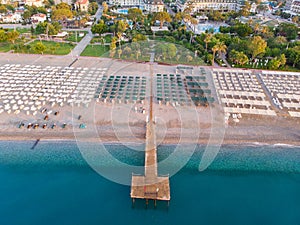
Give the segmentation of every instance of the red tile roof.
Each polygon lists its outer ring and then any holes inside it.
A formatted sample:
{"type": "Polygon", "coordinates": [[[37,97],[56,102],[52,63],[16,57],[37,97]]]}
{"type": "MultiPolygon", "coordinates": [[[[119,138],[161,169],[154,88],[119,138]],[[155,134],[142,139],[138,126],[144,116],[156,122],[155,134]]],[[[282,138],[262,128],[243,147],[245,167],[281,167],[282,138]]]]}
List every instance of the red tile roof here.
{"type": "Polygon", "coordinates": [[[79,4],[88,4],[88,0],[80,0],[76,2],[79,4]]]}

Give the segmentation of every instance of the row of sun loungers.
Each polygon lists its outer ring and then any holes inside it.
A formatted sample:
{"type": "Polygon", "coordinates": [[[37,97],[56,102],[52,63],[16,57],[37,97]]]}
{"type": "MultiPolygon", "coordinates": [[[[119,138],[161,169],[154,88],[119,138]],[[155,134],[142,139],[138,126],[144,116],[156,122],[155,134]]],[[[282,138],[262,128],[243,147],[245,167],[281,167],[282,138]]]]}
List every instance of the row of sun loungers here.
{"type": "Polygon", "coordinates": [[[87,105],[94,97],[95,90],[99,82],[99,81],[106,71],[105,69],[97,69],[79,68],[67,67],[63,68],[50,66],[44,67],[32,65],[27,65],[23,66],[16,64],[7,64],[0,67],[0,113],[4,112],[17,114],[23,112],[34,115],[45,105],[56,106],[62,106],[65,104],[87,105]]]}
{"type": "Polygon", "coordinates": [[[250,114],[259,115],[269,115],[276,116],[276,112],[271,109],[271,104],[266,98],[266,96],[255,74],[251,71],[236,69],[225,69],[213,69],[212,73],[214,82],[220,102],[223,104],[224,110],[225,112],[234,113],[250,114]]]}
{"type": "Polygon", "coordinates": [[[261,79],[269,92],[273,99],[275,99],[279,107],[288,111],[289,115],[292,117],[299,117],[300,107],[300,74],[292,72],[270,71],[263,71],[260,75],[261,79]]]}

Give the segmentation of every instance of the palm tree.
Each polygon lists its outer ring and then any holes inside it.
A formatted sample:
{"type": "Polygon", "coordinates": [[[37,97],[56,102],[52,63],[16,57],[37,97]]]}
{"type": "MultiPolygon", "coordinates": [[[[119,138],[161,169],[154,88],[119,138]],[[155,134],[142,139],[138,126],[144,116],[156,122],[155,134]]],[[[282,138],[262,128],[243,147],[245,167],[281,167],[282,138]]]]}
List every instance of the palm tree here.
{"type": "Polygon", "coordinates": [[[257,34],[260,29],[260,26],[257,22],[254,26],[254,30],[256,34],[257,34]]]}
{"type": "Polygon", "coordinates": [[[219,41],[213,46],[212,51],[213,53],[212,64],[214,64],[215,54],[217,51],[219,55],[220,58],[221,54],[226,54],[227,50],[227,46],[223,43],[225,42],[221,42],[219,41]]]}
{"type": "Polygon", "coordinates": [[[191,18],[190,20],[191,24],[193,27],[193,31],[195,34],[195,30],[197,23],[198,25],[198,20],[194,18],[191,18]]]}
{"type": "Polygon", "coordinates": [[[213,34],[211,33],[207,33],[206,32],[205,37],[204,39],[206,52],[207,52],[208,47],[208,43],[210,43],[213,36],[213,34]]]}
{"type": "Polygon", "coordinates": [[[162,28],[164,22],[171,22],[172,20],[170,16],[167,12],[159,12],[155,14],[154,19],[160,21],[160,28],[162,28]]]}
{"type": "Polygon", "coordinates": [[[122,53],[122,49],[120,49],[122,48],[118,49],[117,54],[118,52],[118,58],[120,59],[122,53]]]}

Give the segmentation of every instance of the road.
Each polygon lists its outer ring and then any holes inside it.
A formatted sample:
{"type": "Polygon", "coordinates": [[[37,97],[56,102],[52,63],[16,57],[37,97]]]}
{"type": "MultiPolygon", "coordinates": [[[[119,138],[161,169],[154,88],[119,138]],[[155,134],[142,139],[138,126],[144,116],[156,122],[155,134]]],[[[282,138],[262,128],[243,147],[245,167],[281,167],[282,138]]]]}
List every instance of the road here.
{"type": "MultiPolygon", "coordinates": [[[[85,36],[76,46],[69,54],[69,56],[75,57],[78,58],[82,52],[83,52],[86,47],[90,42],[94,36],[91,31],[91,28],[87,28],[86,31],[88,31],[88,32],[85,36]]],[[[95,15],[96,20],[96,24],[101,17],[102,15],[102,6],[99,5],[99,7],[95,15]]]]}
{"type": "Polygon", "coordinates": [[[167,11],[170,15],[175,16],[175,14],[173,10],[165,3],[164,6],[167,10],[167,11]]]}
{"type": "Polygon", "coordinates": [[[31,28],[32,25],[30,24],[25,25],[19,24],[0,24],[0,28],[1,27],[5,29],[9,29],[22,28],[29,28],[27,29],[31,28]]]}

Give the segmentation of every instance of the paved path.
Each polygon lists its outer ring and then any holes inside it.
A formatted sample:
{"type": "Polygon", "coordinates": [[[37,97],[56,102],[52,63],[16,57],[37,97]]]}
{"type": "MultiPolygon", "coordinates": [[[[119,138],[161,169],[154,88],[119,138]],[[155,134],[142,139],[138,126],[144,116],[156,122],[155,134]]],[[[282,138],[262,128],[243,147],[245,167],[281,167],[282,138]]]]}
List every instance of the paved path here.
{"type": "Polygon", "coordinates": [[[165,3],[164,4],[165,9],[166,8],[168,13],[173,16],[175,16],[175,12],[165,3]]]}
{"type": "Polygon", "coordinates": [[[229,69],[230,67],[231,69],[231,66],[226,59],[226,57],[223,53],[221,57],[223,61],[229,69]]]}
{"type": "MultiPolygon", "coordinates": [[[[69,56],[76,57],[76,58],[80,56],[80,55],[84,50],[86,47],[90,42],[94,36],[91,31],[91,28],[90,28],[86,30],[89,32],[85,35],[85,36],[76,46],[69,54],[69,56]]],[[[99,7],[95,15],[96,20],[96,24],[101,17],[102,15],[102,6],[99,5],[99,7]]]]}

